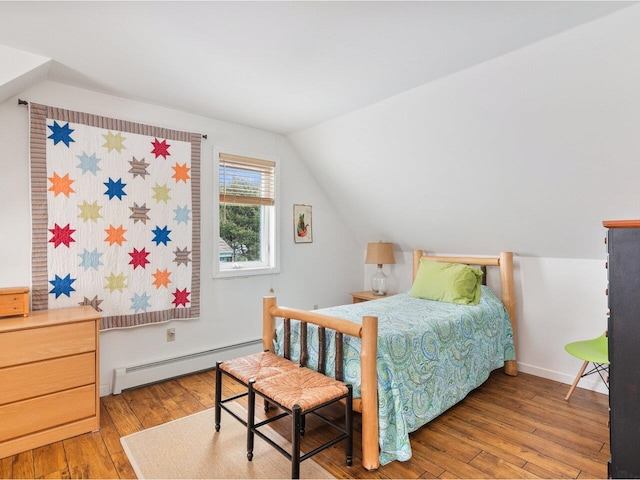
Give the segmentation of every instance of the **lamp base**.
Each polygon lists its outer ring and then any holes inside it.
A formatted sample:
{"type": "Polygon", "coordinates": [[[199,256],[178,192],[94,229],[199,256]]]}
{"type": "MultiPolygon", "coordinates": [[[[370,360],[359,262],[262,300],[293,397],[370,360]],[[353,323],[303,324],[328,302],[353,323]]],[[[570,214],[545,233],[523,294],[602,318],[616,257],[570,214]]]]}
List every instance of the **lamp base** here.
{"type": "Polygon", "coordinates": [[[371,288],[373,295],[380,296],[386,295],[388,288],[387,290],[388,277],[383,273],[382,269],[382,265],[379,264],[377,272],[371,277],[371,288]]]}

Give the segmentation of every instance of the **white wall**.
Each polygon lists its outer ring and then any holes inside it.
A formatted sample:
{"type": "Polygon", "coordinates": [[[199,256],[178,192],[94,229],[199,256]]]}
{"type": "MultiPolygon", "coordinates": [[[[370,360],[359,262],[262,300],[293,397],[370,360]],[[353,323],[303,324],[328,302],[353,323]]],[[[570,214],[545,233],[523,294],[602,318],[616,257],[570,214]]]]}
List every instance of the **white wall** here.
{"type": "MultiPolygon", "coordinates": [[[[419,247],[435,253],[494,254],[507,249],[516,253],[519,324],[518,351],[522,370],[570,383],[581,363],[567,354],[563,347],[567,342],[596,336],[606,329],[606,276],[603,220],[640,217],[640,196],[637,184],[640,168],[640,5],[632,6],[469,69],[422,86],[290,136],[293,143],[320,183],[334,185],[334,199],[357,213],[352,220],[361,242],[381,239],[394,242],[404,253],[419,247]]],[[[398,265],[386,268],[398,274],[397,282],[407,289],[411,272],[398,265]]],[[[366,269],[363,281],[367,282],[370,274],[366,269]]]]}
{"type": "Polygon", "coordinates": [[[51,63],[51,59],[23,51],[8,47],[4,45],[0,45],[0,64],[2,67],[0,70],[0,103],[4,102],[19,92],[45,79],[51,63]]]}
{"type": "Polygon", "coordinates": [[[289,136],[321,185],[334,185],[334,200],[358,213],[351,219],[362,243],[380,237],[397,242],[407,251],[425,242],[434,251],[455,251],[483,254],[510,249],[523,256],[570,258],[601,258],[601,220],[638,217],[640,209],[637,181],[640,176],[640,27],[640,5],[635,5],[466,70],[419,87],[289,136]]]}
{"type": "MultiPolygon", "coordinates": [[[[203,245],[214,238],[207,181],[212,182],[211,151],[216,143],[282,158],[282,273],[271,278],[211,280],[211,252],[202,251],[203,313],[201,320],[176,322],[177,342],[165,343],[165,325],[102,333],[102,383],[109,383],[112,368],[250,340],[259,336],[260,298],[273,286],[281,304],[303,308],[349,302],[348,292],[367,288],[370,271],[362,266],[367,241],[383,240],[396,242],[399,264],[384,269],[391,272],[398,291],[409,287],[411,249],[422,248],[435,253],[494,254],[504,249],[515,251],[519,331],[518,350],[521,369],[569,383],[581,364],[563,351],[566,342],[597,335],[606,328],[604,219],[637,218],[640,204],[636,179],[640,177],[640,27],[640,6],[634,6],[480,65],[290,136],[291,143],[278,135],[48,82],[21,93],[28,100],[110,116],[210,134],[203,146],[203,245]],[[288,219],[292,203],[313,204],[314,244],[294,245],[288,219]]],[[[0,232],[0,246],[6,254],[0,261],[0,286],[29,284],[29,226],[27,112],[12,99],[0,106],[0,196],[3,224],[12,226],[0,232]]]]}
{"type": "MultiPolygon", "coordinates": [[[[20,93],[20,98],[33,102],[159,126],[207,134],[209,138],[202,143],[202,254],[201,277],[201,318],[122,330],[110,330],[101,333],[101,394],[110,392],[114,369],[259,339],[262,327],[262,298],[272,287],[281,305],[309,309],[314,305],[326,306],[350,302],[349,292],[361,289],[362,264],[361,253],[364,246],[357,243],[347,224],[343,222],[326,195],[317,184],[287,139],[279,135],[117,97],[104,95],[52,82],[44,82],[20,93]],[[214,240],[212,187],[214,179],[212,160],[214,144],[243,151],[278,157],[280,161],[280,212],[281,274],[232,279],[212,279],[213,261],[211,245],[214,240]],[[293,244],[293,203],[311,204],[313,208],[314,241],[310,244],[293,244]],[[166,329],[170,326],[176,329],[176,342],[166,343],[166,329]]],[[[28,125],[28,110],[14,98],[0,105],[0,210],[3,227],[0,231],[0,250],[5,252],[0,258],[0,286],[30,285],[30,215],[28,125]]]]}

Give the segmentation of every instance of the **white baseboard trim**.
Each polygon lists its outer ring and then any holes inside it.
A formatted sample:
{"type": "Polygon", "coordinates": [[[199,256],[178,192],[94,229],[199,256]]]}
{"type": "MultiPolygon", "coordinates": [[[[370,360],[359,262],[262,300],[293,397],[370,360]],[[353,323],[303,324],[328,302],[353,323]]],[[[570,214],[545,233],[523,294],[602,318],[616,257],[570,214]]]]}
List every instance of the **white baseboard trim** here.
{"type": "MultiPolygon", "coordinates": [[[[136,387],[183,375],[213,368],[216,361],[222,361],[260,351],[262,347],[261,339],[240,344],[209,350],[139,365],[114,369],[112,389],[109,384],[100,385],[100,396],[106,396],[110,394],[118,394],[127,389],[136,387]]],[[[573,382],[575,376],[526,364],[518,363],[519,371],[566,384],[568,389],[573,382]]],[[[583,379],[579,382],[578,387],[601,393],[608,394],[608,390],[597,374],[583,379]]]]}
{"type": "Polygon", "coordinates": [[[262,340],[254,340],[248,342],[199,352],[134,366],[114,368],[113,385],[110,393],[108,385],[100,385],[100,395],[119,394],[124,390],[196,372],[214,368],[217,361],[221,361],[261,351],[262,347],[262,340]]]}
{"type": "MultiPolygon", "coordinates": [[[[524,364],[518,363],[519,371],[555,381],[558,381],[567,385],[567,392],[574,379],[577,372],[573,375],[524,364]]],[[[588,377],[581,379],[576,388],[582,388],[600,393],[608,394],[609,392],[597,373],[588,377]]]]}

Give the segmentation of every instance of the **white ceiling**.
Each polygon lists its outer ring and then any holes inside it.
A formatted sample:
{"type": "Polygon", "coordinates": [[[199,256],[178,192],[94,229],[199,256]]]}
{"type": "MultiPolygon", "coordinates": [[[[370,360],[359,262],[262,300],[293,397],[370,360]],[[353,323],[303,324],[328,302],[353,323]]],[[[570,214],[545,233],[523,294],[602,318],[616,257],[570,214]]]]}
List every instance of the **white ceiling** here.
{"type": "Polygon", "coordinates": [[[53,59],[47,78],[97,91],[179,109],[218,119],[286,134],[296,132],[501,55],[626,6],[626,2],[593,1],[487,2],[424,1],[420,2],[266,2],[154,2],[0,2],[0,44],[53,59]]]}

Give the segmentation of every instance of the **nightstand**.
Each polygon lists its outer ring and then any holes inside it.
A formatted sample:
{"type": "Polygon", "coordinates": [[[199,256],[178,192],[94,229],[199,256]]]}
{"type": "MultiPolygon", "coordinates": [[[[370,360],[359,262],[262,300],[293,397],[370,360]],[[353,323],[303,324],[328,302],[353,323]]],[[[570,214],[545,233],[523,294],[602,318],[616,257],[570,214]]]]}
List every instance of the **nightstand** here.
{"type": "Polygon", "coordinates": [[[389,293],[382,295],[374,295],[371,290],[368,291],[364,291],[351,293],[352,299],[352,303],[359,303],[388,297],[394,295],[389,293]]]}

